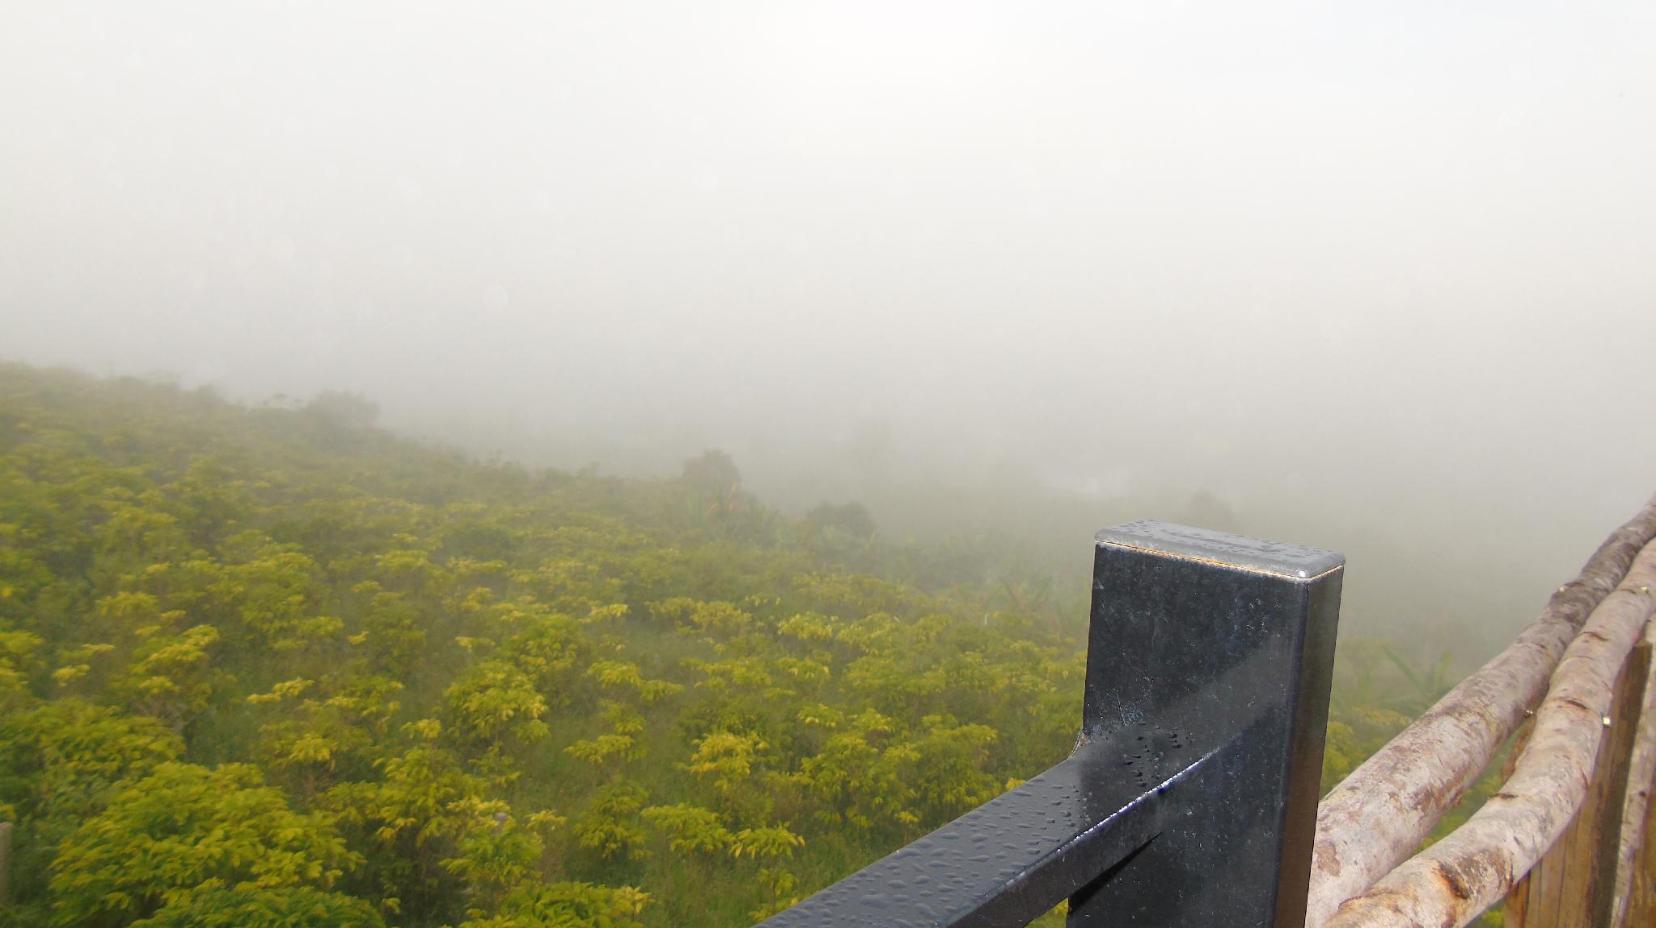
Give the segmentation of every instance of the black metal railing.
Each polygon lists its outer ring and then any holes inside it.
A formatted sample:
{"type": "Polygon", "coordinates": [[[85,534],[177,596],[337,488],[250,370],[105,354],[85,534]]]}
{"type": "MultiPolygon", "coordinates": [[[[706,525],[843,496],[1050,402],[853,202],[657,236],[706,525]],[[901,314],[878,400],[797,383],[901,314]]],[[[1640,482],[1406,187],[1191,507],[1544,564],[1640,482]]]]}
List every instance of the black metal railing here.
{"type": "Polygon", "coordinates": [[[1022,785],[762,923],[765,928],[939,928],[1022,925],[1069,899],[1069,925],[1174,928],[1215,925],[1302,928],[1344,559],[1331,552],[1156,522],[1136,522],[1104,530],[1097,539],[1082,731],[1073,755],[1022,785]]]}

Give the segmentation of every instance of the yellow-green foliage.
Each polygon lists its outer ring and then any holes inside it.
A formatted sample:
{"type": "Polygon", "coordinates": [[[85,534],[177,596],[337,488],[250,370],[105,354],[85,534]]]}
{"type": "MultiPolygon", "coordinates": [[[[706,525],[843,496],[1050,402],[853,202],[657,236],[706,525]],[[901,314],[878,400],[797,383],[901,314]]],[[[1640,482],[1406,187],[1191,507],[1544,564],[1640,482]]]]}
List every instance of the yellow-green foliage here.
{"type": "Polygon", "coordinates": [[[704,455],[678,480],[626,482],[479,464],[396,440],[367,426],[365,407],[337,395],[300,409],[241,409],[200,393],[0,367],[0,702],[0,801],[18,823],[18,902],[27,919],[80,924],[744,924],[914,836],[1062,756],[1077,712],[1081,658],[1075,642],[1037,630],[1035,617],[994,611],[959,576],[864,576],[835,559],[837,548],[877,554],[868,525],[853,545],[824,545],[822,519],[791,523],[743,494],[728,457],[704,455]],[[847,768],[868,750],[878,759],[869,769],[847,768]]]}
{"type": "Polygon", "coordinates": [[[65,925],[99,924],[131,917],[173,920],[167,908],[197,906],[192,898],[204,890],[329,889],[362,858],[348,849],[326,814],[294,812],[278,790],[265,786],[257,769],[245,764],[225,764],[212,769],[169,761],[110,795],[106,806],[62,840],[52,865],[53,922],[65,925]]]}
{"type": "MultiPolygon", "coordinates": [[[[15,913],[23,924],[97,925],[736,926],[776,910],[1038,772],[1068,752],[1081,709],[1082,643],[1043,617],[1003,608],[1000,592],[913,547],[886,548],[861,510],[831,507],[795,522],[746,496],[728,457],[697,458],[677,480],[625,481],[484,464],[395,439],[368,426],[371,407],[337,394],[300,408],[239,408],[206,395],[130,381],[106,382],[0,365],[0,813],[16,822],[15,913]],[[879,577],[851,565],[896,565],[879,577]]],[[[1332,729],[1330,778],[1340,776],[1400,717],[1341,710],[1332,729]]]]}

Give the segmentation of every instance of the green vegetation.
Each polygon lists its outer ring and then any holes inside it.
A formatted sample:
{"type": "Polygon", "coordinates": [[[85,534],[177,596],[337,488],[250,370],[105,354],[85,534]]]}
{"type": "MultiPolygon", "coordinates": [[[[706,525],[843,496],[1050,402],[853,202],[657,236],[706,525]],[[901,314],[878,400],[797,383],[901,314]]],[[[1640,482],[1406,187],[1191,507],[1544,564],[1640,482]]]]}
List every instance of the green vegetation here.
{"type": "MultiPolygon", "coordinates": [[[[747,925],[1044,769],[1068,752],[1079,717],[1083,655],[1078,629],[936,552],[881,544],[860,506],[824,506],[795,521],[743,493],[735,465],[716,451],[686,464],[683,478],[650,482],[526,470],[422,447],[374,429],[370,404],[335,393],[298,408],[242,408],[201,392],[0,366],[0,818],[16,822],[12,922],[82,926],[283,925],[534,926],[747,925]]],[[[1332,780],[1393,732],[1414,705],[1339,705],[1327,770],[1332,780]]]]}

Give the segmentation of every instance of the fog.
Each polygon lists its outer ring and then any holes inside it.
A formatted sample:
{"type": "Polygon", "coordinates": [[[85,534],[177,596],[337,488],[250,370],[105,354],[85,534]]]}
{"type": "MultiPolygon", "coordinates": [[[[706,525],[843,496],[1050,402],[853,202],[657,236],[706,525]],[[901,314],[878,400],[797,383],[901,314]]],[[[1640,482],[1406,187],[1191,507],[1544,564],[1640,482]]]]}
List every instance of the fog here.
{"type": "Polygon", "coordinates": [[[1656,8],[1647,3],[637,3],[33,3],[0,10],[0,357],[111,374],[163,375],[249,401],[342,388],[372,397],[393,429],[532,464],[667,476],[683,457],[713,446],[732,452],[751,489],[782,508],[861,498],[891,538],[986,537],[1047,564],[1085,569],[1088,532],[1109,518],[1210,516],[1247,532],[1336,547],[1350,556],[1347,620],[1476,653],[1527,620],[1605,535],[1656,489],[1656,380],[1656,8]]]}

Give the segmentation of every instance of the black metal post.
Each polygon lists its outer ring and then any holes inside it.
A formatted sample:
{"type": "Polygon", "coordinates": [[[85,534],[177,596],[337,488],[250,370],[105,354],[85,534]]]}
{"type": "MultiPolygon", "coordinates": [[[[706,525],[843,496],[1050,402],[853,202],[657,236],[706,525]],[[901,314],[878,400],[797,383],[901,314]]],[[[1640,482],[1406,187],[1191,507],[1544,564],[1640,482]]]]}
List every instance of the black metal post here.
{"type": "Polygon", "coordinates": [[[1156,522],[1137,521],[1098,534],[1082,734],[1074,753],[1054,768],[763,923],[766,928],[965,928],[1024,924],[1069,897],[1071,925],[1173,928],[1211,924],[1295,928],[1303,924],[1343,561],[1331,552],[1156,522]]]}
{"type": "Polygon", "coordinates": [[[1162,740],[1190,741],[1212,752],[1192,777],[1178,820],[1137,853],[1071,898],[1069,925],[1230,925],[1299,928],[1303,923],[1329,698],[1343,559],[1330,552],[1153,522],[1138,522],[1098,534],[1084,717],[1086,738],[1138,730],[1154,756],[1162,740]]]}

